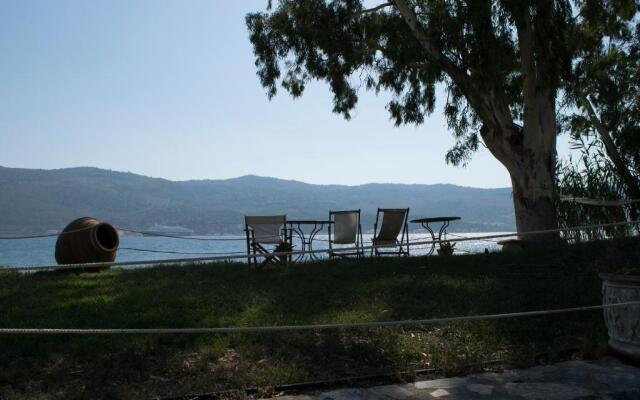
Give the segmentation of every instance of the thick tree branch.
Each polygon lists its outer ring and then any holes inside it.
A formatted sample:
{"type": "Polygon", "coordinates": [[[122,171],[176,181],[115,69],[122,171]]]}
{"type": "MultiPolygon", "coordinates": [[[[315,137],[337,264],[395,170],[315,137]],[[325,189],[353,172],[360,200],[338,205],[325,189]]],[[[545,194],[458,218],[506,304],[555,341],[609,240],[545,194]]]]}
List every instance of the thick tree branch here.
{"type": "Polygon", "coordinates": [[[499,139],[500,135],[518,136],[521,130],[514,126],[508,109],[501,100],[495,97],[495,93],[489,93],[479,90],[473,79],[462,66],[459,66],[448,58],[433,44],[419,24],[415,13],[405,0],[393,0],[394,4],[427,55],[435,62],[439,64],[452,81],[464,94],[467,101],[473,108],[483,122],[482,137],[489,145],[493,154],[504,163],[508,163],[508,146],[504,139],[499,139]]]}
{"type": "Polygon", "coordinates": [[[525,99],[532,98],[535,94],[537,83],[537,73],[534,52],[534,35],[531,22],[531,18],[526,9],[519,16],[515,18],[515,22],[517,31],[520,54],[521,68],[523,80],[523,94],[525,99]]]}
{"type": "MultiPolygon", "coordinates": [[[[409,6],[405,0],[392,0],[396,7],[425,52],[433,61],[438,63],[451,78],[456,85],[465,93],[472,104],[476,107],[481,107],[481,104],[474,104],[476,100],[479,100],[478,93],[471,81],[465,70],[457,65],[448,58],[438,49],[433,44],[424,31],[420,28],[417,18],[413,9],[409,6]]],[[[480,110],[475,110],[480,114],[480,110]]]]}
{"type": "Polygon", "coordinates": [[[582,107],[587,113],[591,122],[598,133],[604,145],[607,154],[613,163],[628,190],[628,195],[632,198],[640,198],[640,186],[635,178],[630,173],[618,151],[612,138],[599,119],[591,103],[585,95],[578,95],[578,101],[582,107]]]}
{"type": "Polygon", "coordinates": [[[364,9],[359,12],[358,15],[363,15],[363,14],[375,12],[387,7],[392,6],[393,6],[393,3],[389,2],[385,3],[383,3],[379,5],[368,9],[364,9]]]}
{"type": "Polygon", "coordinates": [[[446,59],[442,53],[434,46],[424,32],[419,26],[417,18],[413,9],[409,6],[405,0],[393,0],[394,4],[407,24],[414,35],[428,55],[433,59],[438,62],[445,64],[447,68],[447,72],[451,72],[448,69],[455,66],[450,60],[446,59]]]}
{"type": "Polygon", "coordinates": [[[524,127],[522,140],[524,147],[546,149],[555,148],[555,94],[555,90],[542,83],[549,78],[548,73],[544,74],[542,69],[547,62],[555,62],[555,60],[546,60],[539,52],[537,40],[539,25],[534,23],[530,8],[523,4],[518,4],[517,8],[513,11],[518,40],[518,44],[520,56],[520,69],[522,77],[523,111],[523,117],[524,127]]]}
{"type": "Polygon", "coordinates": [[[516,23],[519,45],[522,66],[526,71],[535,72],[534,47],[534,37],[531,17],[525,10],[520,17],[516,19],[516,23]]]}

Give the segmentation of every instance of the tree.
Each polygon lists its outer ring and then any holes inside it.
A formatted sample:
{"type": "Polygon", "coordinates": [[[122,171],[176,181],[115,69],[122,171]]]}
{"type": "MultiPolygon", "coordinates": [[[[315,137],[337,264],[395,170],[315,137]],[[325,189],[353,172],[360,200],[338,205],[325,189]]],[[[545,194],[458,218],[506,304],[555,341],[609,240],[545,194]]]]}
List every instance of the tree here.
{"type": "MultiPolygon", "coordinates": [[[[574,141],[589,140],[590,146],[595,145],[596,137],[591,133],[595,132],[623,189],[621,194],[631,199],[640,199],[640,37],[640,20],[634,17],[638,11],[638,4],[629,2],[612,4],[619,8],[615,10],[607,10],[600,7],[584,7],[584,17],[580,29],[578,50],[573,65],[573,78],[565,87],[565,101],[573,112],[564,117],[565,127],[574,141]],[[613,18],[618,14],[623,14],[625,18],[613,18]]],[[[634,203],[629,206],[632,218],[637,219],[640,214],[640,203],[634,203]]]]}
{"type": "MultiPolygon", "coordinates": [[[[510,172],[518,232],[558,228],[554,202],[554,175],[556,160],[556,101],[561,83],[570,78],[571,64],[575,51],[573,35],[581,19],[579,11],[594,1],[544,0],[393,0],[368,8],[359,0],[280,0],[275,8],[268,7],[267,12],[247,14],[246,20],[254,50],[259,77],[269,96],[275,96],[279,84],[294,97],[301,96],[307,82],[313,79],[327,81],[333,93],[334,111],[348,118],[358,99],[358,88],[389,91],[395,95],[387,108],[396,124],[420,124],[435,108],[435,85],[444,84],[448,94],[445,109],[448,124],[458,142],[446,155],[447,162],[464,165],[481,140],[510,172]]],[[[543,243],[558,240],[559,234],[528,236],[529,241],[543,243]]],[[[618,4],[626,0],[609,0],[618,4]]]]}

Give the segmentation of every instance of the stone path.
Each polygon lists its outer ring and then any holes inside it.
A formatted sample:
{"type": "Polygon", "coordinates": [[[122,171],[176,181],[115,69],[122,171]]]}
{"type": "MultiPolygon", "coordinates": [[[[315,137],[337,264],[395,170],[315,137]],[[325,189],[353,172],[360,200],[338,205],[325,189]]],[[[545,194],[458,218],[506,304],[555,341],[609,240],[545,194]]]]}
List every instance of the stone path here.
{"type": "Polygon", "coordinates": [[[485,373],[453,378],[422,381],[408,384],[380,386],[367,388],[354,388],[302,395],[277,397],[278,400],[347,400],[362,399],[381,400],[436,399],[447,400],[470,399],[570,400],[577,399],[600,399],[617,400],[640,399],[640,368],[624,364],[612,357],[594,362],[572,361],[520,370],[508,370],[501,373],[485,373]]]}

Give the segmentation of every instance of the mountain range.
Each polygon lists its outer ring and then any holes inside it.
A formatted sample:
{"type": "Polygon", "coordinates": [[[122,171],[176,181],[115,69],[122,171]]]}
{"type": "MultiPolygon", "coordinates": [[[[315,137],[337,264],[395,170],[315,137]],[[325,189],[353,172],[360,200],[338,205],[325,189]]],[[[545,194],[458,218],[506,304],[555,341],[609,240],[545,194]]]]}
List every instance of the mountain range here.
{"type": "Polygon", "coordinates": [[[510,188],[483,189],[444,184],[382,184],[374,183],[355,186],[310,184],[297,181],[250,175],[230,179],[175,181],[89,167],[48,170],[0,167],[0,233],[7,235],[41,233],[50,230],[60,230],[73,219],[84,216],[91,216],[110,222],[118,227],[145,230],[152,226],[167,226],[180,227],[201,234],[242,233],[244,215],[287,214],[288,218],[327,219],[329,210],[361,209],[363,229],[366,233],[372,229],[377,208],[410,208],[410,218],[449,215],[461,216],[462,220],[452,224],[450,231],[468,232],[477,231],[514,231],[514,214],[510,188]]]}

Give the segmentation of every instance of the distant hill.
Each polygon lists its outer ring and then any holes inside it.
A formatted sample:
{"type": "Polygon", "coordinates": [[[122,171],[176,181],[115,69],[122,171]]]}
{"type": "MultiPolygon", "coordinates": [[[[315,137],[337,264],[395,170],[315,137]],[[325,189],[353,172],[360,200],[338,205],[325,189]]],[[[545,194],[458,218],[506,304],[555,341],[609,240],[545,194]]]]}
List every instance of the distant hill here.
{"type": "Polygon", "coordinates": [[[377,207],[411,207],[410,217],[449,215],[462,216],[462,221],[451,226],[453,231],[510,231],[514,229],[514,214],[510,188],[486,189],[463,187],[447,184],[425,185],[390,184],[368,184],[356,186],[330,185],[316,185],[295,181],[249,175],[233,179],[215,180],[172,181],[133,174],[87,167],[51,170],[22,169],[0,167],[0,233],[7,234],[39,233],[52,229],[61,230],[69,221],[82,216],[92,216],[112,223],[119,227],[145,229],[155,225],[184,227],[197,233],[241,233],[244,215],[254,215],[286,213],[289,218],[326,218],[330,209],[361,209],[363,214],[363,230],[371,231],[377,207]]]}

